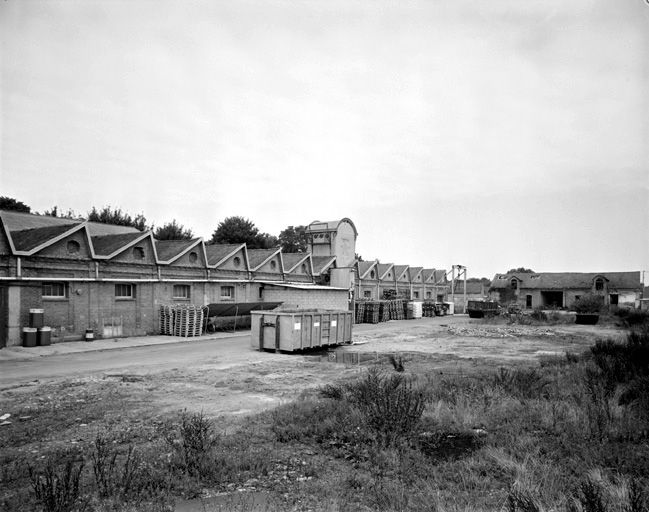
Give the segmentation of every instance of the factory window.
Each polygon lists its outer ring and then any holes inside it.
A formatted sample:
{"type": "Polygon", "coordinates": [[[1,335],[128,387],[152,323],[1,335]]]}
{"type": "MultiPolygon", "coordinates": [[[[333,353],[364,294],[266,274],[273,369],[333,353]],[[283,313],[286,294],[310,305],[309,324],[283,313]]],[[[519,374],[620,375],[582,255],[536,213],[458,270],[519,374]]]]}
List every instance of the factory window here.
{"type": "Polygon", "coordinates": [[[420,298],[419,297],[419,293],[418,291],[414,291],[413,293],[413,297],[416,299],[420,298]]]}
{"type": "Polygon", "coordinates": [[[373,279],[375,278],[375,273],[373,269],[370,273],[370,278],[373,279]]]}
{"type": "Polygon", "coordinates": [[[182,284],[173,285],[173,299],[190,299],[190,285],[182,284]]]}
{"type": "Polygon", "coordinates": [[[426,297],[427,299],[431,299],[431,292],[429,291],[427,292],[426,293],[426,297]]]}
{"type": "Polygon", "coordinates": [[[198,258],[198,254],[197,253],[192,251],[189,255],[189,260],[191,263],[195,263],[196,262],[198,258]]]}
{"type": "Polygon", "coordinates": [[[77,254],[80,250],[80,246],[79,242],[72,240],[67,242],[67,252],[70,254],[77,254]]]}
{"type": "Polygon", "coordinates": [[[144,259],[145,257],[144,249],[143,248],[138,246],[133,248],[133,255],[135,259],[144,259]]]}
{"type": "Polygon", "coordinates": [[[233,299],[234,297],[234,286],[221,286],[220,289],[220,295],[221,299],[233,299]]]}
{"type": "Polygon", "coordinates": [[[369,290],[365,290],[363,294],[364,298],[371,298],[371,291],[369,290]]]}
{"type": "Polygon", "coordinates": [[[601,278],[597,278],[595,281],[595,290],[598,291],[603,291],[604,289],[604,280],[601,278]]]}
{"type": "Polygon", "coordinates": [[[307,273],[307,266],[306,264],[302,264],[302,271],[303,273],[307,273]]]}
{"type": "Polygon", "coordinates": [[[238,257],[234,257],[233,261],[233,265],[236,267],[239,267],[241,264],[241,259],[237,256],[238,257]]]}
{"type": "Polygon", "coordinates": [[[67,298],[67,283],[57,282],[44,282],[42,285],[42,298],[67,298]]]}
{"type": "Polygon", "coordinates": [[[125,283],[116,283],[115,286],[115,297],[118,299],[131,299],[135,298],[135,286],[131,284],[125,283]]]}
{"type": "Polygon", "coordinates": [[[275,261],[271,261],[270,264],[271,269],[274,270],[276,269],[277,265],[275,261]]]}

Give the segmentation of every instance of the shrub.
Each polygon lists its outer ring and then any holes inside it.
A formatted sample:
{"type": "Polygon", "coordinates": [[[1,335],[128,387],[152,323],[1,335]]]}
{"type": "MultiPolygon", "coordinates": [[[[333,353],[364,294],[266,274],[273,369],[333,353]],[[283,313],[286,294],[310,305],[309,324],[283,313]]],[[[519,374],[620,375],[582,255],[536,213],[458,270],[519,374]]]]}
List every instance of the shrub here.
{"type": "Polygon", "coordinates": [[[84,466],[84,460],[75,460],[74,454],[66,453],[62,456],[65,460],[62,467],[54,460],[58,457],[51,456],[42,471],[37,472],[30,467],[29,471],[32,488],[36,498],[42,504],[44,512],[67,512],[86,509],[81,499],[80,486],[81,477],[84,466]]]}
{"type": "Polygon", "coordinates": [[[213,461],[214,450],[219,440],[218,435],[214,432],[212,422],[201,413],[190,414],[182,412],[177,438],[172,435],[167,435],[167,442],[172,448],[179,459],[180,466],[191,476],[205,477],[209,475],[213,461]]]}
{"type": "Polygon", "coordinates": [[[507,393],[520,399],[532,399],[541,397],[548,385],[548,382],[542,374],[534,368],[526,369],[517,368],[513,369],[500,368],[493,378],[493,385],[501,389],[507,393]]]}
{"type": "Polygon", "coordinates": [[[143,489],[149,486],[150,475],[142,461],[140,456],[133,446],[129,446],[124,453],[120,452],[109,437],[98,435],[94,440],[91,457],[93,472],[99,496],[103,498],[110,497],[118,497],[122,499],[128,499],[141,496],[143,489]]]}
{"type": "Polygon", "coordinates": [[[571,308],[575,310],[578,314],[598,313],[603,306],[604,302],[603,296],[591,293],[589,293],[581,297],[572,304],[571,308]]]}
{"type": "Polygon", "coordinates": [[[424,390],[415,388],[412,381],[400,373],[386,375],[375,367],[369,369],[364,378],[350,385],[350,400],[360,410],[366,426],[375,436],[376,441],[383,446],[393,446],[403,439],[411,438],[416,432],[428,401],[428,397],[424,390]]]}

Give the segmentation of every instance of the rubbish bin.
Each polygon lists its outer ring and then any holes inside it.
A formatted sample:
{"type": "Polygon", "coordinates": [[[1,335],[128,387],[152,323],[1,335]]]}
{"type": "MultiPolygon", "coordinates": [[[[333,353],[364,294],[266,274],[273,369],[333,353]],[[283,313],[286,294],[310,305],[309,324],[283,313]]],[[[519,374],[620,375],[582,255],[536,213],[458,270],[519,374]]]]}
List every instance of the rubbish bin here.
{"type": "Polygon", "coordinates": [[[94,341],[94,333],[93,329],[86,329],[85,334],[85,340],[86,342],[90,342],[94,341]]]}
{"type": "Polygon", "coordinates": [[[37,343],[37,328],[29,327],[23,327],[23,347],[35,347],[37,343]]]}
{"type": "Polygon", "coordinates": [[[37,345],[42,346],[49,346],[51,343],[51,327],[45,326],[37,329],[37,345]]]}
{"type": "Polygon", "coordinates": [[[30,309],[29,313],[29,317],[30,327],[35,328],[43,327],[44,323],[44,309],[30,309]]]}

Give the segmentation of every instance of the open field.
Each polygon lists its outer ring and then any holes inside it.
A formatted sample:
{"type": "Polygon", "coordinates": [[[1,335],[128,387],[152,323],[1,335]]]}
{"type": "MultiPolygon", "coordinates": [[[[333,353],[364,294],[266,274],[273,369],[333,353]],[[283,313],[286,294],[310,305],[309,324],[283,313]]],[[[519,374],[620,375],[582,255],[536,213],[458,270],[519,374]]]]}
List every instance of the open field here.
{"type": "MultiPolygon", "coordinates": [[[[82,460],[78,494],[70,483],[70,507],[54,510],[156,510],[290,510],[567,510],[584,485],[589,485],[612,505],[627,502],[649,468],[646,422],[642,412],[619,403],[621,388],[608,389],[595,378],[592,356],[580,356],[600,338],[623,342],[627,333],[615,327],[564,325],[507,325],[453,316],[357,327],[353,345],[337,349],[337,361],[367,360],[363,365],[335,363],[327,352],[298,355],[253,352],[248,336],[223,343],[223,351],[211,347],[212,356],[165,356],[163,349],[147,360],[146,347],[104,352],[104,366],[84,355],[87,368],[68,379],[47,368],[47,361],[39,361],[42,379],[2,386],[0,414],[11,413],[10,424],[0,427],[0,506],[7,510],[38,510],[35,487],[43,498],[47,474],[62,476],[66,459],[72,484],[82,460]],[[391,398],[380,385],[398,375],[399,395],[391,398]],[[376,404],[378,416],[367,408],[375,396],[384,397],[376,404]],[[358,382],[376,386],[370,394],[358,382]],[[360,388],[366,394],[361,402],[355,399],[360,388]],[[376,381],[366,381],[376,367],[376,381]],[[607,495],[625,495],[616,501],[607,495]]],[[[77,356],[68,354],[71,369],[77,356]]]]}

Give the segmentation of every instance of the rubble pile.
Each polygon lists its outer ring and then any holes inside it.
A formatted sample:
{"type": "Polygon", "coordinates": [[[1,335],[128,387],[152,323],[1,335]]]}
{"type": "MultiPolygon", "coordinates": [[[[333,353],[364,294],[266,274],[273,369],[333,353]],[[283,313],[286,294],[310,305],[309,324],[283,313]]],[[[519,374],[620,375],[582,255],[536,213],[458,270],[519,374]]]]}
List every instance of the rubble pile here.
{"type": "Polygon", "coordinates": [[[518,326],[486,327],[473,327],[449,326],[448,329],[449,334],[459,336],[493,338],[522,337],[554,336],[555,332],[551,329],[540,327],[522,327],[518,326]]]}

